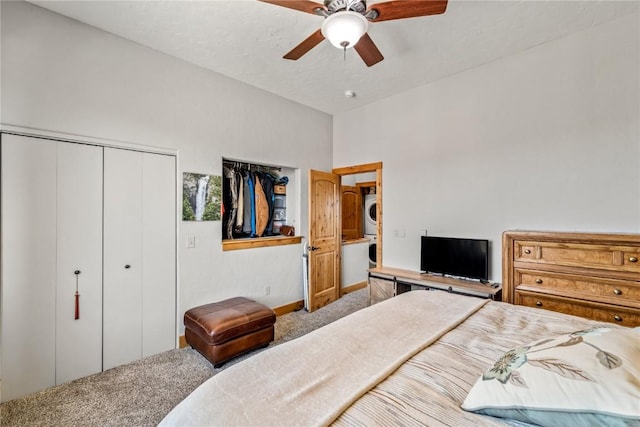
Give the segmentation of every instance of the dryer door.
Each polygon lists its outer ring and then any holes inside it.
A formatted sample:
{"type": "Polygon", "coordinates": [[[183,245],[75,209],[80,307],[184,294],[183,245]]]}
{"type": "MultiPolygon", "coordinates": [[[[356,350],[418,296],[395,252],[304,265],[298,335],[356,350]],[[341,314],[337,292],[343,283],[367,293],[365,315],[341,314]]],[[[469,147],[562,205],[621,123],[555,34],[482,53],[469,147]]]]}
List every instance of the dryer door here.
{"type": "Polygon", "coordinates": [[[377,210],[376,195],[367,195],[365,199],[364,211],[365,233],[367,235],[373,235],[377,234],[377,210]]]}
{"type": "Polygon", "coordinates": [[[371,241],[369,245],[369,264],[370,268],[373,268],[377,266],[377,245],[375,240],[371,240],[371,241]]]}

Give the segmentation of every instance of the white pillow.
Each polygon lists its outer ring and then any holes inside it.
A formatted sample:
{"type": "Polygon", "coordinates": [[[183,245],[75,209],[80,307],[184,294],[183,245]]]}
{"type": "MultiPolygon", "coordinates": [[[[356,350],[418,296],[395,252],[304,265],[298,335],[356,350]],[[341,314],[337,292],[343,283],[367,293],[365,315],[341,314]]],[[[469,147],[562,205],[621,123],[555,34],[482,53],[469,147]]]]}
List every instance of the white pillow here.
{"type": "Polygon", "coordinates": [[[496,362],[493,367],[479,378],[467,396],[462,406],[464,410],[546,426],[575,426],[608,425],[640,426],[640,328],[597,327],[535,342],[509,351],[496,362]]]}

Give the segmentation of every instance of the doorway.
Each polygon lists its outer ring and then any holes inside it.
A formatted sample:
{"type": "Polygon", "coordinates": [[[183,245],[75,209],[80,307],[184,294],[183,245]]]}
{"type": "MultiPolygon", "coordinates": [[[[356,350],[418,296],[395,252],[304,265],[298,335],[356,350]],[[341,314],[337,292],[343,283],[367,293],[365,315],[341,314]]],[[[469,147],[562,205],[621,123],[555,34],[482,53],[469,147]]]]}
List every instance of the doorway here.
{"type": "Polygon", "coordinates": [[[373,163],[333,169],[330,173],[326,172],[309,170],[309,231],[308,254],[308,301],[307,308],[310,312],[334,301],[341,297],[342,252],[341,243],[342,238],[341,203],[341,182],[343,176],[375,172],[375,181],[371,183],[374,187],[376,199],[375,215],[377,219],[375,228],[376,252],[376,267],[382,266],[382,162],[373,163]]]}
{"type": "Polygon", "coordinates": [[[371,173],[375,173],[375,181],[360,183],[356,183],[360,187],[375,187],[375,197],[370,197],[365,201],[364,228],[364,234],[372,236],[374,243],[375,257],[371,256],[370,258],[375,260],[375,267],[382,267],[382,169],[383,165],[382,162],[371,163],[351,166],[332,169],[332,173],[339,176],[341,179],[345,176],[371,173]]]}

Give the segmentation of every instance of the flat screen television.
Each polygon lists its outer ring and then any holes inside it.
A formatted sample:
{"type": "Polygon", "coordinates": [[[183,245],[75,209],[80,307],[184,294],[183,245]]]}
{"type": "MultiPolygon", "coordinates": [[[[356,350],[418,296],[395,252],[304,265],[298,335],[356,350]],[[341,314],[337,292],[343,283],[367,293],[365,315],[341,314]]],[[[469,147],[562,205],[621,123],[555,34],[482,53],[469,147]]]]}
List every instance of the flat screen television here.
{"type": "Polygon", "coordinates": [[[447,237],[421,236],[421,271],[429,273],[441,274],[488,281],[489,251],[489,241],[480,239],[454,238],[447,237]]]}

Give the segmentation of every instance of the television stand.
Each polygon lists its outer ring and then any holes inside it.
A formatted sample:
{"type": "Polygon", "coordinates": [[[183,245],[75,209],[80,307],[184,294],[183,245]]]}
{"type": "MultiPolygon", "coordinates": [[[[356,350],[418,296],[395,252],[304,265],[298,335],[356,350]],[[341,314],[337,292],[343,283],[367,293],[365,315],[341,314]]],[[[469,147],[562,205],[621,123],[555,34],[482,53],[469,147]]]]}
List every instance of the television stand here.
{"type": "Polygon", "coordinates": [[[485,284],[474,280],[468,280],[414,271],[388,267],[382,267],[369,269],[370,304],[374,304],[383,300],[414,289],[431,289],[495,300],[501,300],[502,285],[489,283],[485,284]]]}

